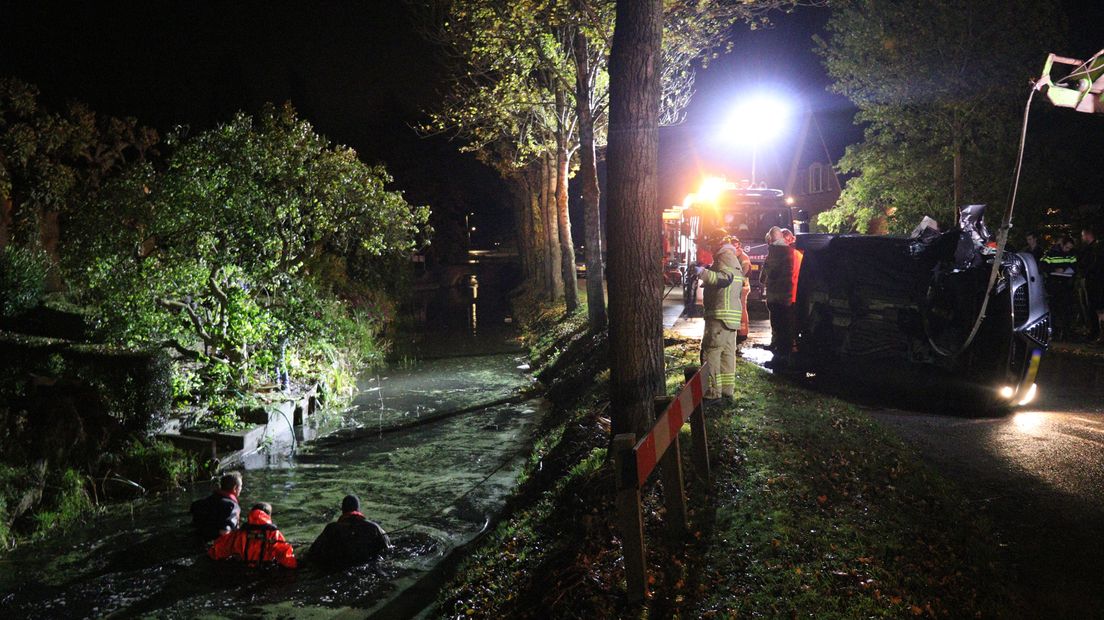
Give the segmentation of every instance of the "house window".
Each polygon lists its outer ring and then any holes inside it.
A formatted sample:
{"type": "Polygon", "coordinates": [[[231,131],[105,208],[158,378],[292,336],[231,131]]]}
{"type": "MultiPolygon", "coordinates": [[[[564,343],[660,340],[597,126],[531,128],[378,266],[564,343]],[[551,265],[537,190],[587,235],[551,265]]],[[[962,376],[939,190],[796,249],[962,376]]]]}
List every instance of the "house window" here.
{"type": "Polygon", "coordinates": [[[820,193],[824,191],[824,168],[822,164],[817,162],[810,166],[808,175],[809,185],[809,194],[820,193]]]}

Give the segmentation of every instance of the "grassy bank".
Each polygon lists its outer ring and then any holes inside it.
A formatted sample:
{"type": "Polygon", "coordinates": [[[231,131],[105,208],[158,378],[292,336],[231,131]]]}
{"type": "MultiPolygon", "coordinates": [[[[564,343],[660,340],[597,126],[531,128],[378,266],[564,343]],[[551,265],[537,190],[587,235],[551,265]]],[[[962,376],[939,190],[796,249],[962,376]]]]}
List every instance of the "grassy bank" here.
{"type": "MultiPolygon", "coordinates": [[[[854,407],[775,378],[751,364],[740,364],[738,398],[709,412],[716,484],[708,499],[691,485],[693,538],[684,545],[665,541],[659,484],[644,493],[653,594],[644,605],[630,606],[624,600],[624,574],[617,535],[610,523],[612,479],[606,456],[608,429],[606,386],[608,375],[604,337],[584,334],[582,313],[560,320],[555,310],[535,310],[519,316],[555,409],[540,433],[527,473],[502,522],[464,563],[438,599],[440,615],[452,617],[661,617],[804,616],[830,617],[1015,616],[1016,604],[995,564],[995,546],[986,527],[953,488],[921,464],[916,455],[854,407]]],[[[694,362],[698,344],[671,338],[667,342],[668,386],[676,390],[683,366],[694,362]]]]}

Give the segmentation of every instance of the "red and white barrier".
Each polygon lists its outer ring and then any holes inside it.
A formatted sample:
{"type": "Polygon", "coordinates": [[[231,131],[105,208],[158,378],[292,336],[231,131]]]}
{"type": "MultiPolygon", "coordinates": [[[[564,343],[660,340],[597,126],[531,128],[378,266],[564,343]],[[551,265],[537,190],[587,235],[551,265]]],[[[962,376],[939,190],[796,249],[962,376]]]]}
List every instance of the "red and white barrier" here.
{"type": "Polygon", "coordinates": [[[634,448],[636,458],[637,484],[642,487],[658,462],[673,442],[677,440],[679,432],[694,410],[701,406],[703,399],[702,374],[699,370],[690,380],[660,416],[652,429],[634,448]]]}
{"type": "Polygon", "coordinates": [[[708,450],[703,407],[703,378],[707,373],[707,365],[699,369],[688,369],[686,373],[687,382],[677,396],[656,399],[657,422],[638,443],[633,434],[621,434],[614,437],[613,448],[614,463],[617,470],[617,517],[625,561],[629,599],[634,602],[645,599],[647,590],[641,490],[658,465],[661,472],[667,513],[666,518],[673,536],[682,540],[689,531],[679,443],[679,434],[684,423],[690,421],[693,443],[692,455],[696,473],[707,489],[710,481],[708,450]]]}

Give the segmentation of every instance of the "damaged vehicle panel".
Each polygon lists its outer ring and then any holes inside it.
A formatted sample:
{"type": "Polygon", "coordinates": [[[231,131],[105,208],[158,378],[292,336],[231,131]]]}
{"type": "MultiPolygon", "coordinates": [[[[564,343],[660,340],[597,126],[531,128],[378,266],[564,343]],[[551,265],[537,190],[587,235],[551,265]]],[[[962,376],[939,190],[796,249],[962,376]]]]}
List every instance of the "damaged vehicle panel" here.
{"type": "Polygon", "coordinates": [[[997,254],[993,240],[983,222],[984,206],[976,205],[962,209],[958,228],[940,233],[929,218],[908,237],[811,234],[798,236],[798,250],[804,251],[795,310],[799,335],[794,362],[796,371],[852,370],[874,376],[895,369],[927,374],[941,380],[949,398],[968,399],[983,409],[996,409],[1025,404],[1035,396],[1034,379],[1050,339],[1050,321],[1043,279],[1031,254],[1004,253],[990,288],[993,262],[997,254]]]}

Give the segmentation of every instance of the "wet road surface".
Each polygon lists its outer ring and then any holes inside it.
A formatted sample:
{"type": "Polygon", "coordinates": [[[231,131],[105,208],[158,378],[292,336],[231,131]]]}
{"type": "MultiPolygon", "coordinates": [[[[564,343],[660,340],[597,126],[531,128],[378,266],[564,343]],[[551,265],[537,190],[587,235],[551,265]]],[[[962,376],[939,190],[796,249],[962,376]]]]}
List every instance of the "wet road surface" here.
{"type": "MultiPolygon", "coordinates": [[[[1037,382],[1039,391],[1035,402],[1008,415],[989,417],[970,417],[961,413],[903,410],[886,407],[894,399],[881,397],[859,403],[876,419],[915,448],[922,459],[953,481],[993,526],[1026,606],[1025,618],[1104,618],[1104,358],[1051,353],[1044,359],[1037,382]]],[[[761,308],[752,307],[750,347],[744,346],[742,357],[761,365],[771,357],[763,348],[770,341],[769,325],[761,308]]],[[[689,338],[701,338],[703,320],[681,317],[681,300],[679,290],[664,300],[665,327],[689,338]]]]}
{"type": "Polygon", "coordinates": [[[1104,360],[1064,355],[1049,355],[1043,362],[1038,380],[1039,394],[1035,402],[1007,416],[973,419],[958,416],[875,409],[871,415],[916,447],[922,457],[958,484],[980,511],[988,517],[999,534],[1028,607],[1028,616],[1075,618],[1104,617],[1104,360]]]}

